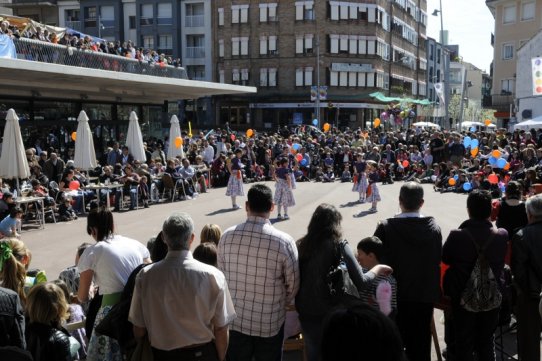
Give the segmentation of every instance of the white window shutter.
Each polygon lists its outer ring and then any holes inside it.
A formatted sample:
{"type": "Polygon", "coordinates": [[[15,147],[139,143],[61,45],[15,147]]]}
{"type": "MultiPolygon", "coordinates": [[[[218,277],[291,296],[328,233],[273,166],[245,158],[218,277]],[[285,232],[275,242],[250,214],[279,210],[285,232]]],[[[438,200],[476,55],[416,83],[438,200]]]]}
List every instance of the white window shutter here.
{"type": "Polygon", "coordinates": [[[313,82],[312,77],[313,79],[313,68],[311,67],[306,67],[304,72],[305,72],[304,86],[312,86],[313,82]]]}
{"type": "Polygon", "coordinates": [[[302,54],[304,49],[304,38],[301,37],[297,37],[296,40],[296,54],[302,54]]]}
{"type": "Polygon", "coordinates": [[[268,4],[268,18],[271,22],[272,21],[276,20],[277,12],[277,4],[275,3],[271,4],[268,4]]]}
{"type": "Polygon", "coordinates": [[[363,39],[359,39],[358,44],[358,54],[367,54],[367,40],[363,39]]]}
{"type": "Polygon", "coordinates": [[[340,72],[339,75],[339,86],[343,87],[347,86],[348,82],[348,72],[340,72]]]}
{"type": "Polygon", "coordinates": [[[244,7],[240,9],[240,23],[247,23],[248,21],[248,7],[244,7]]]}
{"type": "Polygon", "coordinates": [[[219,57],[224,57],[224,41],[223,39],[219,39],[219,57]]]}
{"type": "Polygon", "coordinates": [[[296,20],[303,20],[304,16],[304,6],[301,4],[296,4],[296,20]]]}
{"type": "Polygon", "coordinates": [[[358,87],[365,87],[366,85],[366,73],[361,72],[359,73],[358,74],[358,87]]]}
{"type": "Polygon", "coordinates": [[[236,7],[237,8],[233,8],[232,6],[232,21],[231,19],[232,24],[236,24],[239,23],[239,15],[240,9],[236,7]]]}
{"type": "Polygon", "coordinates": [[[312,34],[308,35],[305,35],[305,49],[312,49],[313,47],[313,38],[312,34]]]}
{"type": "Polygon", "coordinates": [[[276,85],[276,83],[277,69],[269,69],[268,80],[268,86],[273,87],[277,86],[276,85]]]}
{"type": "Polygon", "coordinates": [[[301,68],[297,68],[296,71],[296,86],[303,86],[303,69],[301,68]]]}
{"type": "Polygon", "coordinates": [[[348,18],[349,8],[348,4],[344,3],[345,4],[341,3],[340,8],[340,19],[343,20],[349,19],[348,18]]]}
{"type": "Polygon", "coordinates": [[[219,26],[223,26],[224,24],[224,8],[219,8],[218,11],[218,24],[219,26]]]}
{"type": "Polygon", "coordinates": [[[338,86],[338,72],[334,71],[331,71],[330,74],[330,86],[338,86]]]}
{"type": "Polygon", "coordinates": [[[339,5],[335,3],[336,4],[331,4],[331,12],[330,16],[331,20],[339,20],[339,5]]]}
{"type": "Polygon", "coordinates": [[[241,39],[241,49],[240,54],[243,55],[248,55],[248,37],[244,37],[242,38],[241,39]]]}
{"type": "Polygon", "coordinates": [[[260,15],[260,22],[267,22],[267,10],[268,12],[267,4],[260,4],[260,9],[259,7],[260,15]]]}
{"type": "Polygon", "coordinates": [[[232,56],[239,56],[239,48],[240,42],[239,38],[232,38],[232,56]]]}
{"type": "Polygon", "coordinates": [[[264,87],[268,86],[268,73],[266,68],[261,68],[260,71],[260,86],[264,87]]]}
{"type": "Polygon", "coordinates": [[[340,38],[340,45],[339,50],[342,51],[348,51],[348,35],[341,35],[340,38]]]}
{"type": "Polygon", "coordinates": [[[330,53],[335,54],[339,53],[338,52],[339,46],[339,39],[337,35],[330,35],[330,53]]]}
{"type": "Polygon", "coordinates": [[[367,54],[370,55],[375,55],[376,53],[375,45],[375,41],[373,40],[369,40],[367,46],[367,54]]]}
{"type": "Polygon", "coordinates": [[[241,72],[241,80],[246,81],[248,81],[249,77],[249,73],[248,69],[242,69],[241,72]]]}
{"type": "Polygon", "coordinates": [[[233,69],[232,72],[232,81],[239,81],[240,79],[239,69],[233,69]]]}
{"type": "Polygon", "coordinates": [[[269,46],[269,51],[276,51],[277,49],[277,36],[269,36],[269,41],[268,48],[269,46]]]}
{"type": "Polygon", "coordinates": [[[355,36],[350,36],[349,43],[349,53],[352,54],[357,54],[358,52],[357,46],[358,44],[358,37],[354,35],[355,36]]]}
{"type": "Polygon", "coordinates": [[[349,79],[348,80],[348,85],[351,87],[356,87],[357,85],[357,73],[355,72],[349,72],[348,75],[349,79]]]}
{"type": "Polygon", "coordinates": [[[374,73],[367,73],[367,87],[375,87],[375,78],[374,73]]]}
{"type": "Polygon", "coordinates": [[[225,73],[223,69],[222,69],[220,70],[219,71],[219,82],[221,83],[225,83],[225,73]]]}
{"type": "Polygon", "coordinates": [[[357,19],[358,13],[358,4],[350,4],[349,9],[349,15],[350,19],[357,19]]]}
{"type": "Polygon", "coordinates": [[[265,36],[261,36],[260,39],[260,55],[264,55],[267,54],[267,46],[268,42],[267,41],[267,37],[265,36]]]}
{"type": "Polygon", "coordinates": [[[372,8],[368,9],[368,21],[372,23],[375,23],[376,21],[376,9],[372,8]]]}

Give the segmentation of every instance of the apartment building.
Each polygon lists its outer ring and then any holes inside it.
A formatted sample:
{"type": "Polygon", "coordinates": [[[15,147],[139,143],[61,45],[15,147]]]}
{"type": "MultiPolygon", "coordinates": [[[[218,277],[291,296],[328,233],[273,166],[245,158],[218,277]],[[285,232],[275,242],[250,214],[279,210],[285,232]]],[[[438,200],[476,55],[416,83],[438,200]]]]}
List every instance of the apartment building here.
{"type": "Polygon", "coordinates": [[[540,69],[540,65],[532,64],[532,59],[539,59],[542,55],[541,51],[542,47],[542,29],[537,34],[519,48],[517,52],[517,66],[516,71],[517,75],[516,92],[517,113],[516,116],[518,122],[520,122],[542,116],[542,100],[540,97],[542,93],[540,74],[537,70],[540,69]]]}
{"type": "Polygon", "coordinates": [[[495,116],[498,120],[498,126],[507,127],[511,121],[515,122],[515,115],[516,82],[517,78],[516,69],[517,58],[516,53],[518,49],[539,31],[542,21],[542,0],[486,0],[486,4],[495,18],[495,28],[493,45],[494,49],[492,97],[492,108],[496,110],[495,116]]]}
{"type": "Polygon", "coordinates": [[[219,124],[229,122],[232,127],[250,124],[255,127],[270,128],[287,124],[309,124],[320,114],[320,123],[327,122],[342,126],[357,126],[376,117],[388,105],[374,101],[370,94],[378,91],[390,96],[425,97],[427,92],[426,79],[427,60],[425,48],[427,17],[425,0],[401,0],[329,1],[215,0],[213,4],[213,57],[215,80],[220,82],[258,86],[258,93],[252,96],[219,97],[214,100],[219,124]]]}

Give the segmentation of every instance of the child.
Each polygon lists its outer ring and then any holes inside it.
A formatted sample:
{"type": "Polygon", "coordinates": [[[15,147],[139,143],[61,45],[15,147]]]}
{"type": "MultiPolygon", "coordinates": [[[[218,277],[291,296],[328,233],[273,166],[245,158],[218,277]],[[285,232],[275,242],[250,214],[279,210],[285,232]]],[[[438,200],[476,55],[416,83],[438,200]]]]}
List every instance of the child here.
{"type": "Polygon", "coordinates": [[[59,206],[59,217],[61,221],[67,221],[76,220],[77,216],[71,205],[71,198],[69,197],[65,197],[62,202],[59,206]]]}
{"type": "MultiPolygon", "coordinates": [[[[379,276],[374,279],[365,287],[360,291],[360,297],[363,302],[378,309],[387,315],[393,318],[397,309],[397,302],[396,298],[397,292],[396,287],[397,287],[395,278],[391,275],[387,276],[379,276]],[[386,283],[391,287],[391,294],[387,295],[384,290],[388,287],[386,283]]],[[[364,272],[366,272],[381,263],[379,261],[383,251],[383,246],[381,240],[377,237],[372,236],[362,239],[357,246],[357,259],[364,272]]]]}
{"type": "Polygon", "coordinates": [[[321,167],[317,167],[315,173],[315,181],[318,182],[323,182],[324,180],[324,174],[321,167]]]}
{"type": "Polygon", "coordinates": [[[359,203],[365,203],[366,199],[366,193],[368,184],[367,183],[366,171],[367,163],[362,159],[362,154],[358,153],[356,157],[358,159],[354,163],[354,173],[356,181],[355,181],[353,189],[354,192],[358,192],[359,196],[359,203]]]}
{"type": "Polygon", "coordinates": [[[323,175],[323,182],[334,182],[335,178],[335,176],[333,170],[331,166],[326,166],[326,170],[324,174],[323,175]]]}
{"type": "Polygon", "coordinates": [[[368,181],[370,189],[371,194],[367,197],[367,201],[371,202],[371,208],[367,211],[370,213],[377,213],[377,204],[381,199],[377,185],[379,179],[377,170],[377,166],[376,162],[372,161],[367,161],[369,174],[368,177],[368,181]]]}
{"type": "Polygon", "coordinates": [[[211,242],[202,243],[196,247],[193,253],[193,258],[201,262],[212,266],[217,267],[217,246],[211,242]]]}
{"type": "Polygon", "coordinates": [[[16,207],[11,209],[10,214],[3,219],[0,223],[0,232],[6,237],[13,237],[20,238],[20,234],[17,234],[18,224],[20,224],[23,213],[22,208],[16,207]]]}
{"type": "Polygon", "coordinates": [[[347,182],[351,182],[352,178],[351,174],[349,170],[349,165],[345,163],[343,172],[341,176],[341,182],[343,183],[347,182]]]}
{"type": "Polygon", "coordinates": [[[202,229],[200,235],[200,243],[209,243],[207,242],[213,243],[218,246],[218,244],[222,234],[222,232],[219,226],[215,224],[206,224],[202,229]]]}
{"type": "Polygon", "coordinates": [[[274,201],[277,206],[278,211],[278,215],[277,217],[279,220],[283,218],[281,214],[281,207],[285,208],[284,209],[284,219],[289,219],[288,212],[288,207],[295,206],[295,201],[292,190],[292,179],[290,175],[290,170],[288,167],[288,159],[284,158],[281,158],[278,163],[279,166],[275,172],[276,178],[276,187],[274,201]]]}
{"type": "Polygon", "coordinates": [[[241,158],[243,151],[239,148],[235,150],[235,155],[231,162],[227,162],[227,167],[230,174],[227,186],[226,196],[230,196],[232,201],[232,207],[234,210],[242,208],[236,203],[236,196],[244,196],[243,179],[241,170],[244,166],[241,161],[241,158]]]}
{"type": "MultiPolygon", "coordinates": [[[[67,324],[83,321],[85,318],[85,314],[81,305],[72,302],[75,296],[71,294],[66,283],[59,279],[52,281],[52,282],[60,287],[65,297],[65,299],[68,305],[68,319],[64,322],[67,324]]],[[[87,356],[87,340],[85,328],[82,327],[69,332],[71,336],[78,341],[80,347],[73,348],[73,345],[70,341],[70,351],[75,358],[79,360],[84,360],[87,356]]]]}

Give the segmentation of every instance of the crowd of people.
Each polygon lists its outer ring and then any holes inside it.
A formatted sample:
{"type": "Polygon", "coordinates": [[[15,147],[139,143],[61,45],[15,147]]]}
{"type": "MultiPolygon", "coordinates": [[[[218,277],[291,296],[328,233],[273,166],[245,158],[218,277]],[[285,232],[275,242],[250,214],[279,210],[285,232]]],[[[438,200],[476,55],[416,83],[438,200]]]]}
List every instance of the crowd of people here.
{"type": "Polygon", "coordinates": [[[508,325],[512,314],[517,322],[519,356],[523,360],[539,360],[541,323],[539,308],[542,279],[542,256],[538,240],[542,218],[541,171],[542,133],[534,132],[456,133],[452,132],[352,130],[321,132],[310,128],[280,129],[275,133],[234,133],[228,127],[192,136],[183,134],[183,155],[171,159],[162,149],[169,149],[168,139],[146,139],[144,160],[133,159],[129,148],[114,141],[99,157],[101,166],[88,173],[78,170],[70,159],[62,160],[48,138],[36,140],[27,150],[33,195],[37,186],[54,208],[62,202],[80,212],[88,212],[86,232],[95,242],[77,248],[76,264],[62,272],[58,281],[48,282],[43,271],[31,270],[31,253],[17,237],[17,219],[23,213],[13,205],[14,191],[4,182],[0,204],[7,227],[0,245],[0,304],[10,305],[0,324],[6,331],[0,346],[14,346],[0,352],[30,353],[35,360],[46,354],[53,359],[121,360],[148,351],[158,360],[281,360],[283,340],[302,331],[308,360],[364,359],[429,361],[431,357],[431,324],[435,305],[444,308],[447,360],[495,361],[494,333],[499,323],[508,325]],[[165,220],[160,234],[145,248],[141,243],[116,234],[113,213],[105,204],[112,199],[113,210],[120,210],[125,196],[130,209],[152,205],[169,192],[167,199],[194,199],[198,193],[222,186],[237,210],[237,196],[243,196],[245,184],[255,182],[247,192],[246,221],[222,232],[216,225],[206,225],[193,252],[194,224],[189,214],[175,212],[165,220]],[[362,235],[355,251],[342,239],[342,216],[333,204],[321,204],[314,211],[305,236],[297,241],[268,222],[271,217],[288,218],[288,208],[295,205],[294,190],[298,182],[323,182],[322,188],[342,181],[352,184],[354,202],[371,203],[370,212],[376,212],[379,199],[386,196],[385,184],[404,181],[399,193],[399,214],[376,224],[373,234],[362,235]],[[419,183],[432,183],[436,192],[468,192],[466,203],[469,218],[444,238],[434,217],[423,215],[424,187],[419,183]],[[120,182],[120,191],[89,192],[83,184],[120,182]],[[295,331],[287,310],[294,304],[301,329],[295,331]],[[65,327],[86,317],[86,328],[67,331],[65,327]],[[275,193],[266,184],[262,180],[275,180],[275,193]]]}

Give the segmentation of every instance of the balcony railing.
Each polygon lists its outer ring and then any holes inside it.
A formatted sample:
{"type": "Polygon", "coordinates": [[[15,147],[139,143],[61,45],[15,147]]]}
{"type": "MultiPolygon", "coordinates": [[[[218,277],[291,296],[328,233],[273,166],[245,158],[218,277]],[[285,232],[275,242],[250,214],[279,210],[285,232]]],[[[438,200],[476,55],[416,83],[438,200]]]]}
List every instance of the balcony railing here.
{"type": "Polygon", "coordinates": [[[13,39],[16,50],[18,59],[78,67],[118,72],[171,78],[188,79],[187,74],[184,68],[161,64],[144,62],[115,55],[86,50],[29,39],[23,38],[13,39]]]}
{"type": "Polygon", "coordinates": [[[200,27],[204,26],[204,15],[188,15],[186,16],[185,17],[185,26],[188,27],[200,27]]]}
{"type": "Polygon", "coordinates": [[[514,104],[515,96],[514,94],[505,95],[495,94],[493,95],[492,96],[492,106],[496,107],[509,106],[511,105],[509,104],[514,104]]]}
{"type": "Polygon", "coordinates": [[[187,51],[186,56],[188,58],[205,58],[205,48],[203,47],[187,47],[186,50],[187,51]]]}
{"type": "Polygon", "coordinates": [[[81,31],[82,30],[82,26],[81,21],[65,21],[65,27],[70,28],[77,31],[81,31]]]}

